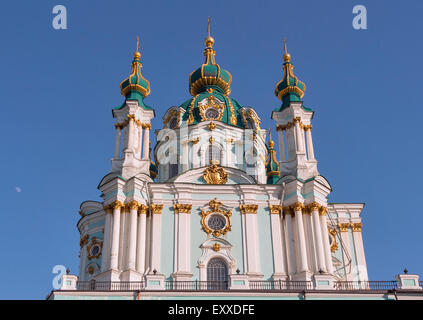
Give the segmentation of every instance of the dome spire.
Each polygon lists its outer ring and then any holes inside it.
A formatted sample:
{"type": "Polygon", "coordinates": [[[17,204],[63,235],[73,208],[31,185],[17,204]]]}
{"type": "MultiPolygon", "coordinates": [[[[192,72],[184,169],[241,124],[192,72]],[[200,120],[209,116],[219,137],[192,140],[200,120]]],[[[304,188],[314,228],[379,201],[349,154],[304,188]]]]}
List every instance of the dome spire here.
{"type": "Polygon", "coordinates": [[[132,95],[137,95],[141,94],[143,98],[147,97],[150,93],[150,83],[142,76],[141,71],[142,65],[140,60],[141,54],[139,51],[139,37],[137,37],[137,46],[136,51],[133,56],[135,56],[131,64],[132,68],[131,74],[126,79],[122,81],[120,85],[121,89],[121,94],[127,98],[132,95]]]}
{"type": "Polygon", "coordinates": [[[232,79],[232,77],[229,72],[221,68],[215,61],[215,51],[213,48],[214,40],[210,34],[210,16],[208,19],[207,32],[207,36],[205,39],[206,48],[204,50],[205,63],[202,66],[191,73],[189,77],[189,91],[192,96],[195,96],[209,89],[218,90],[225,94],[227,97],[230,93],[230,86],[232,79]]]}
{"type": "Polygon", "coordinates": [[[275,94],[282,102],[282,109],[288,106],[291,101],[301,101],[304,95],[306,88],[305,84],[296,77],[293,72],[294,67],[291,62],[291,55],[287,52],[286,39],[285,37],[284,42],[284,53],[283,57],[284,61],[283,67],[284,73],[283,79],[277,83],[275,90],[275,94]]]}

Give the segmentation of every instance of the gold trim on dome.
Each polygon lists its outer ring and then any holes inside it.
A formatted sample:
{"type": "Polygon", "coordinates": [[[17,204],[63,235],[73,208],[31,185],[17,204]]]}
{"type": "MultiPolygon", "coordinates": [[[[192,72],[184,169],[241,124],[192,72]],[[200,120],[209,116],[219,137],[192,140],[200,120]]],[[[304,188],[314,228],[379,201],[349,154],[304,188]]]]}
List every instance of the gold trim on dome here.
{"type": "Polygon", "coordinates": [[[206,212],[206,211],[201,210],[201,222],[202,228],[207,234],[211,234],[216,237],[226,234],[229,231],[231,231],[231,225],[230,218],[232,214],[230,210],[226,211],[221,209],[222,203],[216,200],[218,199],[216,198],[212,200],[209,203],[210,210],[206,212]],[[219,230],[214,230],[210,229],[207,225],[207,217],[212,214],[219,214],[225,218],[226,222],[226,224],[224,228],[219,230]]]}
{"type": "Polygon", "coordinates": [[[175,214],[184,213],[189,214],[191,213],[192,205],[193,204],[174,204],[173,206],[175,214]]]}
{"type": "Polygon", "coordinates": [[[334,229],[328,229],[328,233],[333,237],[333,241],[330,248],[331,252],[335,252],[338,248],[337,240],[336,239],[337,231],[334,227],[334,229]]]}
{"type": "Polygon", "coordinates": [[[242,214],[257,214],[258,206],[257,204],[241,204],[240,206],[240,210],[242,214]]]}
{"type": "Polygon", "coordinates": [[[95,237],[93,237],[90,242],[91,243],[87,246],[88,260],[89,260],[97,258],[101,255],[103,245],[103,241],[99,240],[95,237]],[[98,245],[100,248],[99,252],[95,255],[91,255],[90,250],[91,252],[91,248],[95,245],[98,245]]]}
{"type": "Polygon", "coordinates": [[[235,111],[231,101],[229,97],[227,95],[226,99],[227,98],[231,114],[230,120],[231,124],[236,125],[237,125],[237,117],[235,115],[235,111]]]}
{"type": "Polygon", "coordinates": [[[194,122],[193,110],[194,108],[195,102],[199,94],[198,94],[194,96],[191,102],[189,109],[189,116],[187,121],[188,125],[192,125],[194,122]]]}
{"type": "Polygon", "coordinates": [[[269,209],[271,214],[281,214],[282,210],[282,206],[280,205],[269,205],[269,209]]]}
{"type": "Polygon", "coordinates": [[[150,204],[150,210],[151,214],[160,214],[162,213],[163,205],[164,204],[150,204]]]}
{"type": "Polygon", "coordinates": [[[217,164],[211,163],[206,169],[203,174],[203,177],[207,184],[226,184],[228,177],[228,175],[223,167],[221,167],[217,164]]]}

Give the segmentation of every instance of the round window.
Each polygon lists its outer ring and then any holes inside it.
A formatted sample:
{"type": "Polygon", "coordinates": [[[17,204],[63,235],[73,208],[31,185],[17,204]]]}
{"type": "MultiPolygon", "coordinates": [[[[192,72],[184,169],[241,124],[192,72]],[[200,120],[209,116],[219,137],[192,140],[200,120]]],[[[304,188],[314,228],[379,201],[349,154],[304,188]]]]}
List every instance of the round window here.
{"type": "Polygon", "coordinates": [[[225,217],[219,214],[212,214],[209,218],[207,224],[210,229],[214,231],[219,230],[223,230],[226,225],[226,221],[225,217]]]}
{"type": "Polygon", "coordinates": [[[213,108],[208,108],[210,109],[207,109],[205,113],[205,117],[208,119],[216,119],[218,118],[220,113],[219,112],[217,109],[213,108]]]}

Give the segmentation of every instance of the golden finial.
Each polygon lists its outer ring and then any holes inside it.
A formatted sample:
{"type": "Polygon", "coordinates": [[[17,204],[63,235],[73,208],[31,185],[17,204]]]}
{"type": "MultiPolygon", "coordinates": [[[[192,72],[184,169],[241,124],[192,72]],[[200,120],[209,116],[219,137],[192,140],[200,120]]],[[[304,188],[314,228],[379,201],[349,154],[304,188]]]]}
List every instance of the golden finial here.
{"type": "Polygon", "coordinates": [[[291,57],[289,53],[287,51],[286,42],[286,38],[284,38],[284,53],[285,51],[283,58],[285,62],[290,62],[291,57]]]}
{"type": "Polygon", "coordinates": [[[208,25],[207,29],[208,35],[206,39],[205,40],[206,47],[210,48],[212,47],[214,43],[214,39],[210,36],[210,17],[208,17],[208,25]]]}
{"type": "Polygon", "coordinates": [[[137,35],[137,48],[135,53],[134,54],[134,59],[140,59],[141,55],[139,51],[139,38],[137,35]]]}
{"type": "Polygon", "coordinates": [[[269,143],[269,148],[273,148],[274,146],[274,141],[272,140],[271,133],[271,128],[269,128],[269,141],[268,145],[269,143]]]}

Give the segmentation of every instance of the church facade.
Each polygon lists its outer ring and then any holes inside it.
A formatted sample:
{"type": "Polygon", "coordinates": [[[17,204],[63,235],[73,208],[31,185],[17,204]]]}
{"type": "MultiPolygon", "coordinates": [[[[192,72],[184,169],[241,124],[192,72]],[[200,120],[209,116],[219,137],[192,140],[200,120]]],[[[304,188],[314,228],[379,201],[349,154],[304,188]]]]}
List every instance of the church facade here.
{"type": "Polygon", "coordinates": [[[364,203],[329,203],[328,198],[332,189],[328,180],[319,173],[312,138],[312,122],[314,111],[302,103],[306,87],[294,73],[290,55],[285,48],[282,80],[276,84],[275,95],[281,102],[280,106],[266,115],[273,119],[277,134],[278,154],[270,131],[262,128],[259,113],[251,107],[242,105],[230,96],[232,75],[215,62],[214,40],[209,34],[205,41],[204,63],[189,75],[189,90],[191,97],[181,105],[169,108],[163,117],[163,128],[154,128],[157,142],[153,149],[150,142],[152,131],[151,121],[155,116],[155,110],[144,102],[150,91],[150,84],[141,74],[141,55],[137,46],[132,63],[132,72],[120,85],[125,101],[112,110],[115,121],[116,138],[111,170],[99,183],[102,201],[84,201],[79,209],[81,217],[77,225],[80,235],[80,265],[78,275],[63,276],[62,290],[54,291],[54,298],[77,297],[88,298],[111,297],[136,298],[214,297],[252,297],[271,298],[296,297],[305,290],[322,290],[327,296],[344,293],[358,285],[370,290],[363,243],[361,214],[364,203]]]}

